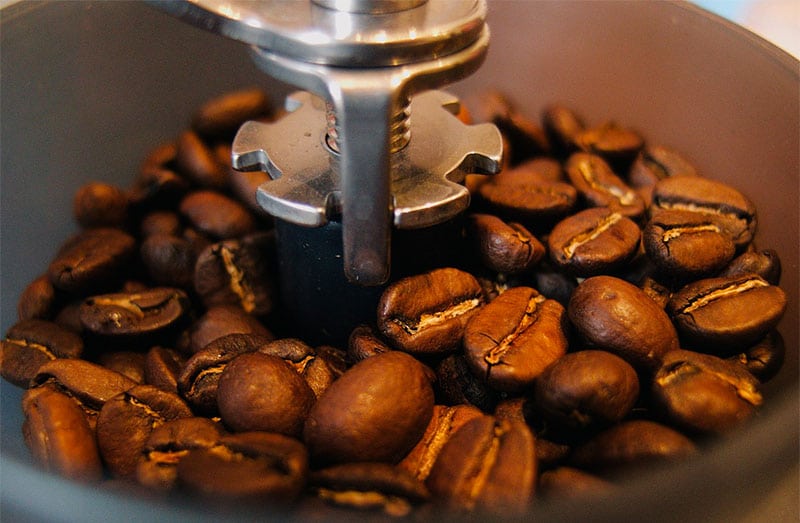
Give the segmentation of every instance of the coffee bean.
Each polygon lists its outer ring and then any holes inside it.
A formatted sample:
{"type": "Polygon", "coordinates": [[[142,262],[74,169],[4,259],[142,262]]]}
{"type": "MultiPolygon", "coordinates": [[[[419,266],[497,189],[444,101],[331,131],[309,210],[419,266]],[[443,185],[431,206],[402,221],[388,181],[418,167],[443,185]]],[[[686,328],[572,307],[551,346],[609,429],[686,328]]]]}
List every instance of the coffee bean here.
{"type": "Polygon", "coordinates": [[[114,476],[121,477],[130,477],[134,475],[140,454],[153,429],[167,421],[193,416],[191,411],[179,396],[161,390],[149,385],[138,385],[127,390],[106,401],[99,413],[96,426],[98,447],[104,462],[114,476]]]}
{"type": "Polygon", "coordinates": [[[605,495],[610,493],[616,488],[612,483],[592,474],[572,467],[563,466],[552,470],[545,471],[539,476],[538,493],[542,496],[548,498],[578,498],[590,495],[605,495]]]}
{"type": "Polygon", "coordinates": [[[554,149],[558,156],[565,158],[578,148],[578,138],[584,130],[585,126],[580,116],[566,106],[555,104],[546,107],[542,113],[542,117],[544,128],[554,149]]]}
{"type": "Polygon", "coordinates": [[[192,243],[184,238],[163,234],[151,234],[140,245],[140,258],[152,281],[159,285],[178,287],[184,289],[191,289],[193,285],[193,273],[196,261],[196,255],[192,243]]]}
{"type": "Polygon", "coordinates": [[[696,453],[696,445],[687,437],[675,430],[664,425],[649,420],[634,420],[623,422],[605,430],[574,450],[569,461],[577,467],[596,471],[601,474],[615,473],[622,469],[637,467],[645,468],[654,464],[681,460],[696,453]]]}
{"type": "Polygon", "coordinates": [[[197,133],[205,137],[215,139],[219,138],[230,139],[242,124],[249,120],[259,119],[271,115],[271,105],[269,97],[262,89],[252,88],[228,92],[209,100],[202,105],[192,117],[191,126],[197,133]]]}
{"type": "Polygon", "coordinates": [[[172,489],[177,479],[177,465],[180,461],[189,451],[214,447],[218,443],[223,432],[218,424],[206,418],[188,417],[168,421],[157,427],[151,432],[143,448],[136,467],[136,478],[139,483],[150,488],[164,491],[172,489]]]}
{"type": "Polygon", "coordinates": [[[223,336],[236,333],[245,334],[255,334],[273,339],[272,333],[256,318],[248,314],[238,306],[231,306],[226,305],[210,307],[190,328],[190,352],[195,353],[201,350],[213,341],[223,336]]]}
{"type": "Polygon", "coordinates": [[[436,394],[439,402],[449,405],[458,405],[462,404],[473,405],[485,412],[492,412],[500,400],[501,393],[487,386],[484,380],[477,377],[470,369],[463,354],[457,353],[444,358],[436,367],[436,394]]]}
{"type": "Polygon", "coordinates": [[[638,194],[625,184],[625,182],[616,175],[608,164],[602,157],[589,153],[580,152],[572,154],[566,164],[566,172],[571,182],[590,207],[607,207],[625,216],[635,219],[643,215],[645,208],[644,202],[638,194]]]}
{"type": "Polygon", "coordinates": [[[256,226],[254,218],[244,206],[232,199],[218,192],[210,190],[198,190],[189,193],[181,200],[179,208],[181,214],[198,230],[214,238],[222,240],[236,238],[254,232],[256,226]]]}
{"type": "Polygon", "coordinates": [[[370,326],[366,325],[359,325],[351,333],[348,339],[347,360],[351,365],[378,354],[391,351],[392,349],[382,341],[370,326]]]}
{"type": "Polygon", "coordinates": [[[220,164],[212,151],[194,131],[184,131],[178,139],[175,163],[177,168],[185,177],[201,187],[220,190],[226,187],[227,183],[226,169],[220,164]]]}
{"type": "Polygon", "coordinates": [[[630,411],[638,399],[639,391],[639,382],[636,372],[629,364],[619,357],[605,351],[586,350],[564,355],[544,371],[535,382],[535,402],[541,413],[552,422],[579,430],[600,427],[622,420],[630,411]]]}
{"type": "Polygon", "coordinates": [[[191,188],[189,181],[174,171],[171,165],[152,165],[146,162],[134,183],[129,195],[129,208],[137,213],[145,213],[154,209],[171,208],[175,206],[191,188]]]}
{"type": "Polygon", "coordinates": [[[104,352],[98,356],[97,362],[104,367],[115,371],[126,376],[138,384],[144,383],[145,365],[145,354],[140,352],[128,351],[114,351],[112,352],[104,352]]]}
{"type": "Polygon", "coordinates": [[[668,304],[667,309],[680,333],[682,339],[693,348],[704,352],[723,354],[745,348],[757,342],[776,326],[786,310],[786,296],[782,289],[772,285],[757,275],[750,274],[736,277],[710,278],[693,282],[685,286],[673,295],[668,304]]]}
{"type": "Polygon", "coordinates": [[[158,346],[154,346],[146,354],[144,364],[144,383],[151,385],[168,392],[178,393],[178,376],[185,363],[185,358],[175,350],[158,346]]]}
{"type": "Polygon", "coordinates": [[[538,239],[523,226],[517,223],[506,223],[494,216],[485,214],[474,214],[468,217],[467,233],[472,237],[474,246],[480,260],[490,270],[502,273],[515,274],[531,270],[545,254],[545,248],[538,239]]]}
{"type": "Polygon", "coordinates": [[[584,280],[573,293],[567,309],[570,320],[589,347],[608,351],[618,355],[638,369],[653,371],[659,367],[663,355],[669,351],[678,348],[678,339],[676,331],[666,313],[642,291],[633,285],[620,279],[608,276],[597,276],[584,280]]]}
{"type": "Polygon", "coordinates": [[[79,358],[83,352],[84,344],[81,337],[53,323],[43,320],[31,319],[18,322],[9,329],[5,338],[0,341],[0,376],[17,386],[27,388],[41,366],[46,362],[60,358],[79,358]]]}
{"type": "Polygon", "coordinates": [[[425,482],[439,454],[447,441],[454,434],[467,422],[482,415],[480,410],[470,405],[458,405],[454,406],[434,405],[432,417],[421,439],[409,453],[403,459],[397,466],[411,474],[419,480],[425,482]]]}
{"type": "Polygon", "coordinates": [[[555,270],[551,266],[551,264],[543,262],[533,276],[532,286],[542,294],[548,298],[558,301],[562,306],[567,307],[571,296],[578,283],[575,277],[555,270]]]}
{"type": "Polygon", "coordinates": [[[221,437],[217,444],[211,448],[190,450],[177,464],[177,483],[188,491],[212,500],[279,504],[288,505],[298,497],[306,484],[308,472],[308,454],[303,444],[292,438],[278,434],[259,432],[246,432],[221,437]]]}
{"type": "Polygon", "coordinates": [[[180,221],[180,218],[176,212],[164,210],[157,210],[149,213],[142,217],[139,227],[141,237],[145,239],[151,236],[159,234],[170,236],[179,236],[183,228],[180,221]]]}
{"type": "Polygon", "coordinates": [[[56,308],[56,291],[46,274],[36,278],[30,283],[23,290],[17,302],[17,312],[19,320],[39,319],[46,320],[52,319],[56,308]]]}
{"type": "Polygon", "coordinates": [[[79,311],[81,322],[86,330],[97,335],[117,337],[132,337],[152,334],[174,328],[182,321],[190,306],[186,293],[178,289],[166,287],[160,287],[139,292],[98,295],[85,299],[79,311]]]}
{"type": "Polygon", "coordinates": [[[325,351],[319,352],[298,339],[292,338],[283,338],[271,342],[259,348],[259,353],[279,357],[287,363],[304,379],[314,393],[315,397],[320,397],[341,373],[336,370],[329,358],[325,357],[325,351]]]}
{"type": "Polygon", "coordinates": [[[777,374],[783,364],[786,350],[783,338],[778,331],[772,331],[764,337],[761,341],[750,347],[745,351],[735,356],[728,358],[742,365],[762,383],[768,381],[777,374]]]}
{"type": "Polygon", "coordinates": [[[250,353],[238,356],[226,365],[219,379],[217,394],[217,403],[223,422],[234,431],[239,432],[258,430],[268,432],[273,432],[298,437],[302,431],[305,420],[316,399],[313,392],[305,380],[282,358],[260,353],[250,353]]]}
{"type": "Polygon", "coordinates": [[[647,204],[651,204],[654,185],[660,180],[672,176],[679,175],[698,176],[697,169],[678,152],[664,146],[652,145],[647,145],[638,155],[628,174],[628,179],[632,187],[638,190],[647,204]]]}
{"type": "Polygon", "coordinates": [[[52,471],[71,479],[88,482],[96,482],[101,479],[103,472],[102,465],[95,440],[95,435],[81,407],[67,395],[52,388],[44,387],[26,391],[21,402],[25,418],[22,429],[25,442],[36,462],[46,470],[52,471]]]}
{"type": "Polygon", "coordinates": [[[209,343],[203,350],[197,352],[186,361],[177,379],[178,391],[197,412],[209,415],[214,415],[218,412],[217,397],[219,380],[227,364],[240,355],[258,350],[273,339],[269,336],[254,334],[241,334],[235,333],[222,336],[209,343]]]}
{"type": "Polygon", "coordinates": [[[340,463],[350,461],[378,461],[396,463],[412,449],[422,436],[432,414],[434,396],[429,377],[421,363],[405,353],[393,351],[369,358],[355,365],[332,384],[313,406],[305,423],[303,437],[314,460],[320,463],[340,463]]]}
{"type": "Polygon", "coordinates": [[[73,199],[73,215],[80,226],[84,228],[113,227],[124,227],[127,219],[128,196],[120,189],[110,184],[99,182],[90,182],[77,190],[73,199]]]}
{"type": "Polygon", "coordinates": [[[198,256],[194,271],[194,283],[195,289],[207,307],[218,305],[239,305],[245,312],[258,316],[266,315],[273,309],[273,295],[275,294],[272,269],[268,254],[272,245],[272,237],[266,233],[258,233],[235,240],[224,241],[210,245],[198,256]]]}
{"type": "Polygon", "coordinates": [[[692,280],[717,273],[733,259],[735,252],[735,245],[726,232],[713,220],[700,213],[681,211],[662,211],[649,221],[643,232],[643,244],[650,259],[663,274],[668,274],[673,278],[679,280],[692,280]]]}
{"type": "Polygon", "coordinates": [[[460,344],[466,322],[484,302],[481,286],[472,275],[456,269],[446,268],[435,270],[425,274],[405,278],[389,285],[383,293],[378,306],[378,326],[382,334],[398,349],[417,354],[444,353],[455,350],[460,344]]]}
{"type": "Polygon", "coordinates": [[[738,248],[742,248],[751,242],[757,226],[757,219],[755,206],[751,201],[736,189],[721,182],[697,176],[677,175],[659,181],[654,188],[652,205],[649,210],[652,219],[657,219],[661,211],[681,210],[699,213],[719,226],[731,239],[738,248]]]}
{"type": "Polygon", "coordinates": [[[771,249],[756,251],[750,251],[743,253],[731,261],[719,275],[722,277],[735,277],[750,273],[756,274],[763,278],[771,284],[776,286],[779,284],[781,275],[781,264],[779,255],[775,250],[771,249]]]}
{"type": "Polygon", "coordinates": [[[601,157],[621,172],[626,172],[644,145],[644,140],[640,134],[630,129],[624,128],[614,123],[607,123],[599,126],[584,130],[575,137],[575,141],[579,148],[585,152],[595,154],[601,157]]]}
{"type": "Polygon", "coordinates": [[[468,422],[452,435],[441,451],[426,482],[434,496],[440,496],[438,501],[455,510],[477,510],[510,516],[519,515],[530,508],[536,485],[537,473],[534,438],[527,426],[518,422],[499,421],[490,416],[482,416],[468,422]]]}
{"type": "Polygon", "coordinates": [[[552,262],[557,268],[580,277],[586,277],[618,270],[630,261],[638,252],[641,233],[635,222],[607,207],[598,207],[584,210],[564,219],[554,227],[548,238],[548,251],[552,262]]]}
{"type": "Polygon", "coordinates": [[[87,230],[73,237],[64,244],[48,268],[48,274],[51,281],[56,288],[75,294],[85,294],[98,289],[109,289],[121,276],[121,271],[130,259],[135,250],[135,239],[121,230],[112,228],[99,228],[87,230]]]}
{"type": "Polygon", "coordinates": [[[649,296],[661,309],[666,308],[668,302],[671,297],[672,293],[670,289],[652,277],[647,276],[640,282],[639,286],[647,296],[649,296]]]}
{"type": "Polygon", "coordinates": [[[566,352],[568,343],[564,330],[566,320],[564,307],[554,300],[548,300],[534,289],[527,287],[516,287],[505,292],[493,301],[479,310],[467,324],[464,336],[464,345],[467,362],[474,374],[480,377],[490,386],[503,392],[519,392],[530,386],[543,371],[566,352]]]}

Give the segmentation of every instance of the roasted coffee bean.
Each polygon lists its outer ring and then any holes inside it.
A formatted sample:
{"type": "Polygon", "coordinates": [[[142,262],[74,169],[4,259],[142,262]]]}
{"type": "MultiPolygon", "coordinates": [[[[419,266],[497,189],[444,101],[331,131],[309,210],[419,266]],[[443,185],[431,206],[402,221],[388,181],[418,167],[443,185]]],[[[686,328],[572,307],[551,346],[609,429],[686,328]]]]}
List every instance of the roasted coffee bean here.
{"type": "Polygon", "coordinates": [[[573,467],[564,466],[543,472],[539,477],[538,492],[541,496],[549,498],[576,498],[591,495],[603,495],[611,493],[615,488],[613,484],[599,477],[573,467]]]}
{"type": "Polygon", "coordinates": [[[750,273],[759,275],[773,285],[779,285],[781,274],[781,265],[778,253],[772,249],[745,252],[732,260],[719,275],[723,277],[735,277],[750,273]]]}
{"type": "Polygon", "coordinates": [[[140,167],[140,171],[152,168],[169,168],[173,167],[177,156],[177,144],[174,140],[169,142],[165,142],[152,148],[143,159],[140,167]]]}
{"type": "Polygon", "coordinates": [[[259,432],[247,432],[221,437],[217,445],[210,448],[190,450],[177,464],[177,483],[190,492],[199,494],[211,500],[281,504],[286,505],[292,503],[300,494],[306,483],[308,474],[308,454],[303,444],[292,438],[278,434],[259,432]]]}
{"type": "Polygon", "coordinates": [[[195,353],[201,350],[214,340],[229,334],[255,334],[273,339],[273,335],[259,320],[245,312],[238,306],[231,306],[227,305],[210,307],[190,328],[190,352],[195,353]]]}
{"type": "Polygon", "coordinates": [[[662,308],[666,308],[668,302],[671,297],[672,293],[670,289],[653,278],[647,275],[640,283],[639,286],[647,296],[648,296],[658,305],[662,308]]]}
{"type": "Polygon", "coordinates": [[[395,348],[415,354],[447,353],[455,350],[460,344],[466,322],[484,302],[481,286],[475,278],[468,273],[452,268],[444,268],[400,280],[389,285],[383,293],[378,306],[378,327],[395,348]]]}
{"type": "Polygon", "coordinates": [[[715,223],[727,234],[738,248],[742,248],[751,242],[757,226],[756,209],[752,202],[736,189],[721,182],[697,176],[677,175],[659,181],[653,189],[653,201],[649,211],[652,219],[657,219],[660,211],[681,210],[699,213],[715,223]]]}
{"type": "Polygon", "coordinates": [[[194,287],[206,306],[225,305],[237,305],[249,314],[261,316],[269,313],[273,309],[274,282],[268,254],[272,243],[272,237],[267,233],[258,233],[236,240],[229,240],[210,245],[198,256],[194,271],[194,287]]]}
{"type": "Polygon", "coordinates": [[[738,426],[751,416],[762,401],[758,380],[737,363],[720,359],[714,356],[679,349],[665,355],[662,366],[653,379],[652,391],[655,403],[663,409],[670,420],[678,426],[693,432],[719,434],[738,426]]]}
{"type": "Polygon", "coordinates": [[[330,467],[310,473],[309,486],[318,497],[331,504],[361,510],[379,511],[393,517],[402,517],[410,515],[414,507],[429,500],[430,493],[424,484],[402,469],[385,463],[348,463],[330,467]]]}
{"type": "Polygon", "coordinates": [[[47,320],[52,319],[56,306],[56,293],[55,289],[47,275],[42,275],[35,279],[24,288],[17,302],[17,314],[20,321],[32,319],[38,319],[47,320]]]}
{"type": "Polygon", "coordinates": [[[355,365],[332,384],[313,406],[305,423],[303,437],[314,460],[320,463],[340,463],[350,461],[378,461],[396,463],[409,452],[422,436],[433,412],[434,395],[429,376],[422,364],[405,353],[394,351],[371,357],[355,365]]]}
{"type": "Polygon", "coordinates": [[[168,421],[154,429],[150,434],[143,448],[136,467],[136,478],[139,483],[150,488],[164,491],[173,489],[177,476],[177,465],[184,456],[190,451],[200,449],[207,449],[216,445],[221,437],[223,432],[218,424],[206,418],[188,417],[168,421]]]}
{"type": "Polygon", "coordinates": [[[449,356],[441,361],[436,367],[436,393],[437,401],[449,405],[458,405],[463,404],[472,405],[485,412],[492,412],[500,400],[501,394],[497,391],[487,386],[485,381],[475,376],[467,364],[463,354],[458,353],[449,356]]]}
{"type": "Polygon", "coordinates": [[[151,236],[159,234],[170,236],[179,236],[183,228],[181,223],[180,218],[176,212],[165,210],[157,210],[149,213],[140,220],[139,230],[141,237],[145,239],[151,236]]]}
{"type": "Polygon", "coordinates": [[[222,336],[209,343],[203,350],[197,352],[187,360],[178,377],[177,384],[180,395],[185,398],[196,411],[208,415],[214,415],[218,412],[217,399],[218,386],[220,378],[227,364],[239,355],[255,351],[271,342],[273,337],[255,334],[241,334],[235,333],[222,336]]]}
{"type": "Polygon", "coordinates": [[[783,338],[778,331],[772,331],[764,337],[761,341],[750,347],[745,351],[735,356],[730,357],[729,359],[737,362],[743,366],[762,383],[768,381],[777,374],[784,362],[785,354],[785,346],[783,338]]]}
{"type": "Polygon", "coordinates": [[[120,229],[108,228],[88,229],[73,237],[64,244],[47,269],[51,281],[56,288],[75,294],[85,294],[98,289],[109,289],[121,276],[121,271],[130,259],[135,250],[135,239],[120,229]]]}
{"type": "Polygon", "coordinates": [[[140,454],[153,429],[165,422],[180,418],[192,417],[192,412],[179,396],[161,390],[149,385],[138,385],[107,400],[98,414],[96,427],[98,447],[104,462],[112,474],[118,477],[132,477],[135,473],[140,454]]]}
{"type": "Polygon", "coordinates": [[[60,358],[79,358],[83,352],[84,344],[80,336],[63,328],[56,324],[45,320],[31,319],[18,322],[7,331],[5,338],[0,341],[0,376],[19,387],[27,388],[41,366],[46,362],[60,358]]]}
{"type": "Polygon", "coordinates": [[[140,352],[128,351],[115,351],[111,352],[105,352],[99,355],[97,359],[97,363],[104,367],[115,371],[126,376],[138,384],[144,383],[145,367],[145,354],[140,352]]]}
{"type": "Polygon", "coordinates": [[[128,196],[120,189],[110,184],[99,182],[90,182],[77,190],[73,199],[73,215],[80,226],[84,228],[113,227],[122,227],[126,224],[127,218],[128,196]]]}
{"type": "Polygon", "coordinates": [[[516,287],[505,292],[477,312],[467,324],[464,335],[464,345],[467,362],[474,374],[482,379],[491,387],[504,392],[519,392],[530,386],[537,377],[550,365],[566,353],[568,342],[564,330],[566,321],[565,308],[556,301],[547,299],[530,287],[516,287]]]}
{"type": "Polygon", "coordinates": [[[643,215],[645,208],[644,202],[639,195],[615,174],[607,162],[601,157],[591,153],[580,152],[572,154],[566,164],[566,172],[571,182],[590,207],[606,207],[625,216],[635,219],[643,215]]]}
{"type": "Polygon", "coordinates": [[[532,176],[536,176],[543,180],[558,182],[566,181],[566,177],[561,164],[558,160],[548,156],[539,156],[526,161],[513,168],[515,172],[530,172],[532,176]]]}
{"type": "Polygon", "coordinates": [[[80,309],[80,321],[87,331],[97,335],[119,337],[132,337],[162,332],[179,325],[190,308],[189,299],[184,291],[175,288],[161,287],[138,292],[98,295],[85,299],[80,309]]]}
{"type": "Polygon", "coordinates": [[[426,482],[434,496],[440,496],[437,501],[454,510],[476,510],[512,516],[521,514],[529,508],[535,491],[537,476],[534,437],[526,425],[518,422],[499,421],[490,416],[482,416],[468,422],[452,435],[441,451],[426,482]]]}
{"type": "Polygon", "coordinates": [[[736,277],[703,279],[686,285],[673,295],[668,304],[667,309],[684,341],[691,348],[707,353],[723,354],[742,349],[754,344],[775,328],[786,310],[786,296],[783,290],[770,284],[759,276],[751,274],[736,277]]]}
{"type": "Polygon", "coordinates": [[[321,396],[330,385],[342,373],[333,368],[328,358],[324,357],[324,352],[320,353],[297,338],[283,338],[271,342],[259,348],[259,353],[279,357],[291,366],[306,382],[314,393],[315,397],[321,396]]]}
{"type": "Polygon", "coordinates": [[[271,114],[271,105],[269,97],[263,90],[256,88],[251,88],[228,92],[211,99],[204,103],[192,117],[191,126],[197,133],[205,137],[215,139],[219,138],[230,139],[242,124],[249,120],[263,118],[271,114]]]}
{"type": "Polygon", "coordinates": [[[648,206],[652,200],[652,192],[655,185],[659,180],[672,176],[679,175],[698,176],[696,168],[687,160],[676,151],[666,147],[655,145],[647,145],[638,155],[628,174],[628,180],[632,187],[638,190],[648,206]]]}
{"type": "Polygon", "coordinates": [[[665,353],[678,348],[678,336],[667,314],[640,289],[623,280],[609,276],[596,276],[584,280],[572,294],[567,310],[571,322],[589,348],[595,348],[608,351],[618,355],[638,369],[654,371],[660,366],[661,359],[665,353]]]}
{"type": "Polygon", "coordinates": [[[565,217],[574,207],[577,201],[577,190],[569,183],[549,181],[537,173],[529,170],[513,169],[492,177],[478,189],[478,198],[490,212],[504,219],[520,222],[527,226],[543,221],[553,223],[565,217]]]}
{"type": "Polygon", "coordinates": [[[140,245],[140,258],[152,281],[158,285],[178,287],[185,289],[191,289],[193,285],[193,275],[196,259],[196,255],[192,243],[184,238],[162,234],[155,234],[148,236],[140,245]]]}
{"type": "Polygon", "coordinates": [[[198,230],[214,238],[222,240],[237,238],[255,231],[256,223],[250,212],[240,203],[218,192],[209,190],[198,190],[190,193],[181,200],[179,208],[181,214],[198,230]]]}
{"type": "Polygon", "coordinates": [[[598,207],[584,210],[564,219],[555,226],[548,237],[548,250],[551,260],[556,267],[576,276],[585,277],[616,271],[625,265],[637,254],[642,233],[634,221],[607,207],[598,207]]]}
{"type": "Polygon", "coordinates": [[[182,133],[178,139],[175,162],[178,169],[185,177],[201,187],[219,190],[225,188],[227,184],[227,170],[220,165],[212,150],[208,147],[196,133],[188,130],[182,133]]]}
{"type": "Polygon", "coordinates": [[[531,270],[545,254],[545,248],[539,240],[523,226],[517,223],[506,223],[494,216],[485,214],[474,214],[468,217],[467,231],[472,240],[479,259],[490,270],[501,273],[516,274],[531,270]]]}
{"type": "Polygon", "coordinates": [[[697,449],[694,443],[684,435],[677,431],[664,425],[648,420],[634,420],[623,422],[605,430],[574,450],[569,460],[576,467],[597,471],[603,475],[617,473],[620,469],[646,467],[661,462],[671,462],[684,459],[696,453],[697,449]]]}
{"type": "Polygon", "coordinates": [[[226,365],[219,379],[217,394],[217,402],[222,421],[235,432],[256,431],[273,432],[298,437],[302,431],[304,422],[316,399],[314,393],[304,379],[282,358],[260,353],[251,353],[238,356],[226,365]]]}
{"type": "Polygon", "coordinates": [[[592,350],[586,350],[564,355],[542,373],[535,382],[535,400],[537,408],[552,422],[568,427],[580,430],[605,426],[620,421],[630,412],[639,397],[639,381],[635,370],[621,358],[608,352],[592,350]]]}
{"type": "Polygon", "coordinates": [[[175,350],[159,346],[154,346],[145,354],[144,369],[144,383],[151,385],[168,392],[178,393],[178,376],[185,363],[185,358],[175,350]]]}
{"type": "Polygon", "coordinates": [[[556,154],[561,157],[566,157],[578,148],[578,138],[584,130],[585,126],[579,115],[570,109],[562,105],[555,104],[545,108],[542,114],[543,125],[556,154]]]}
{"type": "Polygon", "coordinates": [[[553,270],[550,264],[542,263],[533,275],[532,286],[542,294],[548,298],[558,301],[562,306],[567,307],[572,293],[579,283],[574,276],[569,275],[553,270]]]}
{"type": "Polygon", "coordinates": [[[459,405],[453,406],[435,405],[433,409],[433,415],[421,439],[397,466],[408,472],[419,480],[425,482],[439,454],[447,441],[458,429],[469,421],[483,415],[479,409],[470,405],[459,405]]]}
{"type": "Polygon", "coordinates": [[[71,479],[90,482],[100,481],[103,471],[94,433],[83,411],[78,404],[65,394],[53,388],[45,387],[26,391],[22,400],[22,408],[25,418],[22,429],[25,442],[36,462],[46,470],[52,471],[71,479]]]}
{"type": "Polygon", "coordinates": [[[662,274],[669,274],[671,278],[678,280],[691,280],[715,274],[728,264],[735,256],[735,245],[727,233],[713,220],[700,213],[684,211],[662,211],[649,221],[643,232],[643,244],[650,259],[662,274]]]}
{"type": "Polygon", "coordinates": [[[348,339],[347,360],[351,365],[375,355],[382,353],[391,351],[392,349],[382,341],[370,326],[366,325],[359,325],[351,333],[348,339]]]}
{"type": "Polygon", "coordinates": [[[136,382],[117,372],[87,361],[78,359],[56,359],[42,365],[31,383],[31,388],[40,387],[53,388],[66,394],[80,406],[87,416],[90,426],[94,428],[98,413],[106,402],[113,397],[135,386],[136,382]]]}
{"type": "Polygon", "coordinates": [[[145,166],[141,171],[134,183],[129,195],[129,206],[134,213],[145,212],[153,209],[170,208],[175,206],[191,188],[189,181],[177,173],[171,168],[160,166],[145,166]]]}
{"type": "Polygon", "coordinates": [[[624,128],[612,122],[584,130],[575,137],[575,141],[579,148],[585,152],[595,154],[601,157],[621,172],[626,172],[644,145],[644,140],[640,134],[630,129],[624,128]]]}

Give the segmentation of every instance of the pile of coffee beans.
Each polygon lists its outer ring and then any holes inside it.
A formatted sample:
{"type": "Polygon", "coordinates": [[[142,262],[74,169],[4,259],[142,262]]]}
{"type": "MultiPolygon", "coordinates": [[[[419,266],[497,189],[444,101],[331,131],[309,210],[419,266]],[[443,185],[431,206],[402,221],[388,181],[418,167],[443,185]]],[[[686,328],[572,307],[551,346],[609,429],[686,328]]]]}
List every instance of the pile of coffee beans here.
{"type": "Polygon", "coordinates": [[[23,389],[24,438],[34,458],[45,469],[91,484],[108,482],[154,493],[220,504],[279,506],[302,517],[323,517],[350,509],[395,516],[425,517],[438,510],[520,515],[544,498],[611,493],[624,473],[691,457],[708,441],[743,424],[761,405],[760,384],[774,376],[783,362],[784,346],[776,327],[786,307],[777,252],[755,248],[756,208],[738,189],[700,175],[688,159],[615,122],[588,126],[574,110],[558,104],[544,109],[541,124],[518,112],[500,93],[484,92],[463,119],[494,122],[503,134],[507,151],[505,169],[495,176],[468,175],[471,209],[456,221],[453,255],[442,265],[388,283],[374,313],[353,330],[348,339],[315,347],[282,316],[272,219],[255,202],[255,188],[268,180],[265,173],[230,170],[230,142],[245,120],[280,118],[266,93],[253,89],[228,93],[205,103],[179,138],[151,150],[129,189],[94,181],[77,190],[73,214],[81,230],[58,249],[46,271],[27,286],[18,301],[19,321],[6,332],[0,355],[2,377],[23,389]]]}

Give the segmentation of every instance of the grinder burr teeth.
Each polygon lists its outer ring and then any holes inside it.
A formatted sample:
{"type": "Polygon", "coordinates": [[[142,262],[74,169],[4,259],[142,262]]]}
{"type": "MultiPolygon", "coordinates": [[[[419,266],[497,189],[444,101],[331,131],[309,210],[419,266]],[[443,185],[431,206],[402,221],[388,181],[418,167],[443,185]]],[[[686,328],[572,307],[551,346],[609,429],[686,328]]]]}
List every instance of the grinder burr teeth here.
{"type": "Polygon", "coordinates": [[[207,30],[250,44],[256,64],[269,75],[309,92],[297,92],[287,99],[288,116],[274,124],[247,122],[234,139],[231,159],[236,170],[265,170],[273,179],[259,187],[257,198],[262,207],[277,218],[305,226],[323,226],[330,220],[341,221],[344,271],[349,281],[363,285],[379,285],[389,279],[391,226],[409,229],[431,226],[451,218],[468,207],[470,195],[460,183],[468,172],[492,174],[500,169],[502,142],[499,131],[492,124],[464,125],[453,114],[458,112],[458,99],[439,91],[424,92],[473,74],[485,59],[489,39],[485,0],[261,0],[190,0],[183,2],[154,3],[157,7],[207,30]]]}

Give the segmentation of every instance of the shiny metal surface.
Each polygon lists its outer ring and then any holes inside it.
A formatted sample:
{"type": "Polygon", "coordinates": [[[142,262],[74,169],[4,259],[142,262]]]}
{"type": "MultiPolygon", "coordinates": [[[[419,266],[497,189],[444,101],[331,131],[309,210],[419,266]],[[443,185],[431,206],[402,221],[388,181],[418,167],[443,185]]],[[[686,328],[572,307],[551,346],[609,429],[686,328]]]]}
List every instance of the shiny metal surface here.
{"type": "MultiPolygon", "coordinates": [[[[388,281],[390,270],[390,244],[393,207],[397,196],[407,191],[393,187],[390,178],[397,169],[391,152],[410,140],[405,135],[405,110],[414,94],[459,80],[475,71],[485,58],[490,34],[484,22],[486,11],[484,0],[347,0],[242,2],[233,0],[192,0],[155,5],[197,26],[251,44],[256,62],[269,75],[322,97],[331,105],[336,134],[329,133],[339,157],[335,170],[341,174],[334,184],[325,184],[324,202],[300,194],[317,194],[321,187],[283,189],[279,198],[262,197],[267,210],[296,223],[319,224],[326,205],[341,213],[344,272],[350,281],[364,285],[378,285],[388,281]]],[[[428,212],[400,213],[427,217],[419,223],[437,223],[450,217],[449,209],[465,208],[467,204],[451,205],[452,195],[438,191],[430,193],[424,202],[414,201],[412,206],[428,212]]],[[[282,175],[290,175],[293,182],[330,179],[324,172],[291,172],[289,163],[283,165],[282,175]]],[[[283,135],[290,140],[316,132],[316,124],[310,118],[305,128],[295,119],[290,127],[298,135],[283,135]]],[[[464,153],[440,148],[442,167],[431,173],[432,178],[450,174],[449,155],[464,153]]],[[[247,132],[248,150],[267,150],[249,141],[259,133],[247,132]]],[[[465,190],[459,200],[469,200],[465,190]]],[[[269,146],[279,146],[274,139],[269,146]]]]}

